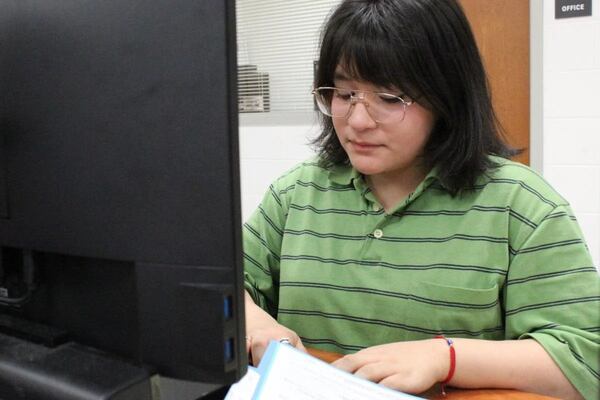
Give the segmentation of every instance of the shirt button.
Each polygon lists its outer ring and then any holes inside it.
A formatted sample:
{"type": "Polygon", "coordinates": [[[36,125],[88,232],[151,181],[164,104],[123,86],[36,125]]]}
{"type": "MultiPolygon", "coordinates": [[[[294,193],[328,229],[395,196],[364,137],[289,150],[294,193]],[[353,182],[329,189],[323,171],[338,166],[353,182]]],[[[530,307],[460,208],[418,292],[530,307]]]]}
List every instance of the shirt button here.
{"type": "Polygon", "coordinates": [[[378,239],[381,239],[379,238],[383,237],[383,231],[381,229],[377,229],[373,232],[373,236],[378,239]]]}

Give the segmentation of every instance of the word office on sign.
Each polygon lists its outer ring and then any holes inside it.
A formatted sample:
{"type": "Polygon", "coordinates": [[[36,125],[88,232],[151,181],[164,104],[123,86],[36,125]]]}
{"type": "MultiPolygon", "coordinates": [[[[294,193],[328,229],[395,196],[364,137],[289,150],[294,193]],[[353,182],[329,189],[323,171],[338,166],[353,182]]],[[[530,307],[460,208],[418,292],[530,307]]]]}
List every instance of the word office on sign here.
{"type": "Polygon", "coordinates": [[[593,15],[592,14],[592,0],[555,0],[555,19],[589,16],[593,15]]]}

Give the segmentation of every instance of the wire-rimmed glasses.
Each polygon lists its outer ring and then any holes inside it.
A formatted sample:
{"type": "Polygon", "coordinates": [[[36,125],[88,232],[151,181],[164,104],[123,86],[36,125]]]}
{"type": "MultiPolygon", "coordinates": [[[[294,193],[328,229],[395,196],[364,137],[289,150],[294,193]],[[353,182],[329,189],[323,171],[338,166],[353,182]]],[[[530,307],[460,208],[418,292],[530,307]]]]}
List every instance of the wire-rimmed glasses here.
{"type": "Polygon", "coordinates": [[[332,87],[320,87],[313,90],[313,94],[318,107],[321,112],[326,115],[333,118],[343,118],[345,119],[349,117],[355,104],[362,102],[367,110],[372,119],[379,123],[383,123],[393,121],[401,122],[404,118],[407,107],[411,105],[414,101],[405,95],[400,96],[382,92],[365,91],[332,87]]]}

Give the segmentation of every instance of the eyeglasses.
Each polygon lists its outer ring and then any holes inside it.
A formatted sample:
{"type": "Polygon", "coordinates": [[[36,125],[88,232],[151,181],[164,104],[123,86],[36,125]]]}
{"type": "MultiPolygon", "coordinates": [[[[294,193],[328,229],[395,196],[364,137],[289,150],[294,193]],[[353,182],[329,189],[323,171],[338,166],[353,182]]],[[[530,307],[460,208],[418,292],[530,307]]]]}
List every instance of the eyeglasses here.
{"type": "Polygon", "coordinates": [[[414,101],[405,95],[398,96],[387,93],[347,89],[331,87],[320,87],[313,90],[313,94],[318,107],[321,112],[326,115],[333,118],[349,118],[353,108],[358,102],[362,102],[373,120],[378,123],[382,123],[394,121],[401,122],[404,118],[407,109],[414,101]]]}

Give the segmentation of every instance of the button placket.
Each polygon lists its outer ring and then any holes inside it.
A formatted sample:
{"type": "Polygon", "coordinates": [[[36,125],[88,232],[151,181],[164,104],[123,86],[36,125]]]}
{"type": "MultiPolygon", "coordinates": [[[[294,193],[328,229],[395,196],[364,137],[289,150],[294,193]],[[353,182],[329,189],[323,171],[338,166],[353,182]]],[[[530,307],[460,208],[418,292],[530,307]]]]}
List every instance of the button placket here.
{"type": "Polygon", "coordinates": [[[377,246],[376,241],[383,236],[384,231],[381,227],[385,225],[388,217],[385,213],[381,212],[380,206],[376,214],[369,215],[372,217],[370,226],[366,232],[364,241],[362,243],[362,248],[360,252],[360,259],[370,261],[381,261],[381,255],[376,251],[374,252],[373,246],[377,246]]]}
{"type": "Polygon", "coordinates": [[[389,218],[390,220],[391,216],[384,213],[379,220],[372,229],[372,230],[368,236],[369,236],[371,240],[377,240],[383,238],[385,234],[384,228],[389,222],[389,218]]]}

